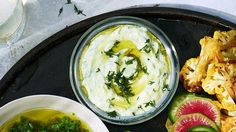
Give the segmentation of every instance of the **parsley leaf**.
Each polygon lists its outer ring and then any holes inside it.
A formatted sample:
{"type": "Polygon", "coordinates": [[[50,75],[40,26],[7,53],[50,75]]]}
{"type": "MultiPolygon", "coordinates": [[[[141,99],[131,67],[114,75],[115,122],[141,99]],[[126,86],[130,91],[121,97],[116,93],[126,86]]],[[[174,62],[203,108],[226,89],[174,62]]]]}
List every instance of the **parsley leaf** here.
{"type": "Polygon", "coordinates": [[[113,57],[115,53],[114,52],[112,49],[107,50],[109,51],[104,51],[105,54],[110,57],[113,57]]]}

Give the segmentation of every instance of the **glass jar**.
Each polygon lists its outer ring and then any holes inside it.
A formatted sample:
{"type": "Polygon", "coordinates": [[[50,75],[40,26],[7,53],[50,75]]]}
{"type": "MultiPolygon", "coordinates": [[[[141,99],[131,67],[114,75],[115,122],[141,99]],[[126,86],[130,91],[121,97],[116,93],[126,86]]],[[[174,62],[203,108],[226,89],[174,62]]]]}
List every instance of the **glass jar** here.
{"type": "Polygon", "coordinates": [[[10,44],[16,42],[20,37],[23,31],[25,23],[25,16],[24,9],[23,5],[22,0],[0,0],[0,44],[10,44]]]}

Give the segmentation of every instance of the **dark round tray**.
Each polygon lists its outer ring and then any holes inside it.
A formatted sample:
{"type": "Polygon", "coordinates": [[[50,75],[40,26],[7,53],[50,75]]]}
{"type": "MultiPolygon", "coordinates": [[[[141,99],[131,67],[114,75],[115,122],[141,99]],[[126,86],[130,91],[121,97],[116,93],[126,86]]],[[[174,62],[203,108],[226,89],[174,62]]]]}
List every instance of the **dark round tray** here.
{"type": "MultiPolygon", "coordinates": [[[[219,30],[228,30],[236,28],[236,24],[230,22],[214,16],[192,11],[180,9],[154,6],[156,7],[140,7],[125,9],[107,13],[87,19],[68,27],[45,40],[29,52],[14,65],[0,81],[0,106],[1,106],[15,99],[29,95],[42,94],[52,94],[67,97],[77,101],[77,100],[72,90],[69,79],[69,67],[71,54],[73,49],[81,35],[90,27],[96,23],[106,18],[113,16],[125,15],[134,16],[146,19],[159,27],[163,30],[173,43],[177,51],[179,58],[181,68],[186,60],[199,55],[200,49],[199,40],[206,35],[212,36],[214,31],[219,30]]],[[[129,126],[121,126],[105,123],[109,130],[113,132],[119,132],[128,130],[131,131],[166,131],[165,125],[168,110],[166,109],[154,118],[141,124],[129,126]]],[[[179,82],[177,93],[184,90],[182,84],[179,82]]]]}

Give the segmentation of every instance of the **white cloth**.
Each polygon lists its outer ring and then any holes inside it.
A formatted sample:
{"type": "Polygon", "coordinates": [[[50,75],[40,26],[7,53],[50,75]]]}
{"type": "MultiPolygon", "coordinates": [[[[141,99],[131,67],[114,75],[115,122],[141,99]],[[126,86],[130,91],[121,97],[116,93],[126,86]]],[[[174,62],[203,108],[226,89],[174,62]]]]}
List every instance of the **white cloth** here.
{"type": "Polygon", "coordinates": [[[68,26],[90,17],[110,11],[125,8],[132,6],[148,6],[154,4],[159,4],[162,6],[182,8],[197,11],[203,12],[221,17],[234,23],[236,23],[236,4],[235,0],[226,0],[222,1],[212,0],[71,0],[73,4],[65,4],[68,0],[23,0],[25,10],[26,14],[26,21],[25,28],[21,37],[17,42],[9,46],[0,46],[0,80],[10,68],[24,55],[30,50],[44,40],[52,35],[68,26]],[[74,11],[74,3],[81,10],[83,10],[83,12],[86,16],[81,15],[77,15],[74,11]],[[64,7],[62,13],[58,16],[60,8],[64,7]]]}

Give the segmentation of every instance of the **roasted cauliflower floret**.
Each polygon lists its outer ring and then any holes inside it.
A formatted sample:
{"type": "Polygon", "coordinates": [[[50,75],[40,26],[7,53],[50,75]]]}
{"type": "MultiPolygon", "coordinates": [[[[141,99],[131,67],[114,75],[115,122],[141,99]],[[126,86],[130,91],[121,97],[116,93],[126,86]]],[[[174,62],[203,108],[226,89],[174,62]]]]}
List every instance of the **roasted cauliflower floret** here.
{"type": "Polygon", "coordinates": [[[197,65],[199,60],[198,58],[192,58],[188,60],[187,60],[185,64],[182,68],[180,72],[180,79],[183,83],[185,88],[190,92],[198,92],[202,90],[201,85],[200,83],[196,82],[194,82],[195,74],[194,74],[196,70],[197,65]]]}
{"type": "Polygon", "coordinates": [[[202,90],[201,85],[202,81],[206,76],[206,72],[209,64],[213,61],[217,61],[221,59],[222,57],[220,53],[220,45],[219,41],[216,40],[209,37],[204,37],[204,38],[200,40],[201,47],[202,47],[200,55],[198,58],[199,59],[191,59],[186,62],[182,69],[180,73],[180,77],[181,77],[184,84],[184,87],[190,92],[199,92],[202,90]],[[187,74],[186,73],[190,75],[184,75],[182,74],[187,74]],[[191,71],[191,75],[190,73],[191,71]]]}
{"type": "Polygon", "coordinates": [[[235,91],[236,93],[236,81],[235,83],[236,75],[236,64],[218,63],[213,63],[209,65],[207,72],[207,77],[203,80],[202,85],[202,87],[206,93],[213,95],[216,94],[216,95],[218,99],[221,104],[221,109],[225,109],[228,111],[236,111],[236,107],[235,103],[236,97],[235,91]]]}
{"type": "Polygon", "coordinates": [[[219,41],[220,41],[221,45],[220,49],[223,56],[223,61],[232,61],[236,62],[236,30],[231,30],[227,32],[223,31],[225,32],[216,31],[214,34],[214,37],[213,38],[219,41]]]}
{"type": "Polygon", "coordinates": [[[222,123],[221,132],[235,132],[236,130],[236,117],[234,117],[224,116],[226,115],[222,116],[221,125],[222,123]]]}
{"type": "Polygon", "coordinates": [[[219,102],[219,107],[223,110],[229,115],[236,116],[236,103],[235,105],[236,99],[236,30],[230,30],[232,31],[225,32],[215,31],[213,38],[209,37],[205,37],[200,40],[201,48],[200,56],[196,58],[192,58],[187,60],[180,73],[180,78],[183,82],[186,89],[190,92],[198,92],[202,89],[209,94],[216,95],[219,102]]]}

